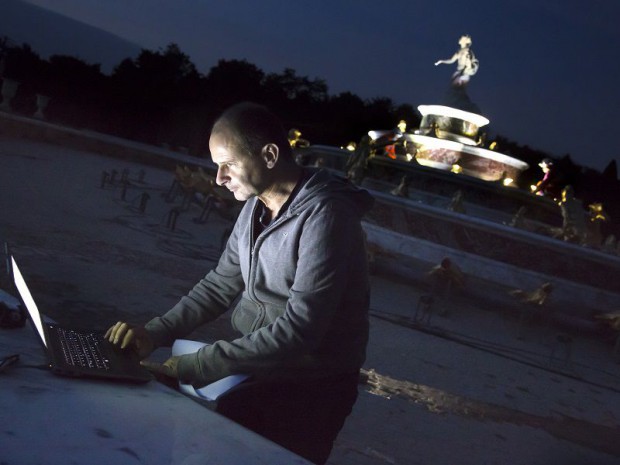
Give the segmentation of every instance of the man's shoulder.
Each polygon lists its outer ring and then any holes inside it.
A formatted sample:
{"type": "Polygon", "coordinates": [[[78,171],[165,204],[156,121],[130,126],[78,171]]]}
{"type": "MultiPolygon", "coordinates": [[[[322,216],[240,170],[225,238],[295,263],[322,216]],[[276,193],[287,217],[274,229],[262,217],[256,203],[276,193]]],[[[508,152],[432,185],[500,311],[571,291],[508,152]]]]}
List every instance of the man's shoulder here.
{"type": "Polygon", "coordinates": [[[295,203],[295,209],[313,208],[312,209],[322,206],[336,206],[341,205],[354,211],[361,211],[365,212],[372,206],[373,200],[372,196],[364,189],[359,188],[346,178],[323,169],[310,171],[310,175],[295,203]]]}

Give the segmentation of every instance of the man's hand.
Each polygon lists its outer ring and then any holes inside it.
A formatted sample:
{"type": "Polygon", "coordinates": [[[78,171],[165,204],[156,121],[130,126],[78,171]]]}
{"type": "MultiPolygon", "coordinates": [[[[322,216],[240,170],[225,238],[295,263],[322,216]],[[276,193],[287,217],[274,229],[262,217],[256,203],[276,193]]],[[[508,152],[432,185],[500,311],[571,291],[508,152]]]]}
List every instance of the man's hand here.
{"type": "Polygon", "coordinates": [[[141,361],[141,365],[148,369],[150,371],[157,375],[163,375],[171,378],[178,379],[178,365],[180,357],[178,356],[173,356],[163,363],[163,364],[151,361],[145,360],[141,361]]]}
{"type": "Polygon", "coordinates": [[[140,359],[144,359],[153,352],[155,346],[150,336],[144,328],[139,326],[134,327],[129,325],[128,323],[119,321],[107,330],[104,337],[111,343],[123,349],[130,348],[136,351],[140,359]]]}

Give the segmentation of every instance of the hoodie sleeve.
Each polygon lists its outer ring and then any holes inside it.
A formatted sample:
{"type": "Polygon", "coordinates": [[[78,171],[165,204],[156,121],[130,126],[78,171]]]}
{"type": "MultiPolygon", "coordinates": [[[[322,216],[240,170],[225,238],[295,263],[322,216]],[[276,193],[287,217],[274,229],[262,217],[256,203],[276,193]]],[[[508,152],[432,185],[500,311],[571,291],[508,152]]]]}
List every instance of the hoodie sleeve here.
{"type": "Polygon", "coordinates": [[[148,322],[145,327],[157,346],[170,346],[176,339],[185,337],[199,326],[213,320],[228,310],[232,302],[244,287],[239,261],[238,244],[240,227],[238,221],[234,227],[225,249],[215,269],[211,271],[202,279],[171,309],[161,317],[157,317],[148,322]]]}

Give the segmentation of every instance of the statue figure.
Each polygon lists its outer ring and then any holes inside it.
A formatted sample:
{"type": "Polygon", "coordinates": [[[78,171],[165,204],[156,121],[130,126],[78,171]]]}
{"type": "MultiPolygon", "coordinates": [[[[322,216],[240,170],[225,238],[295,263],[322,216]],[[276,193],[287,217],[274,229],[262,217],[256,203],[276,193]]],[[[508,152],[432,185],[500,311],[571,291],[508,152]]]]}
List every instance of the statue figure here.
{"type": "Polygon", "coordinates": [[[598,202],[588,205],[588,211],[587,215],[589,219],[586,233],[586,244],[598,248],[602,246],[603,240],[602,223],[609,220],[609,216],[604,209],[602,203],[598,202]]]}
{"type": "Polygon", "coordinates": [[[426,274],[430,287],[431,301],[439,306],[438,314],[442,316],[447,315],[449,301],[454,293],[462,292],[465,288],[465,275],[458,265],[449,258],[445,256],[440,263],[432,267],[426,274]]]}
{"type": "Polygon", "coordinates": [[[549,282],[544,282],[541,286],[537,288],[532,291],[528,291],[521,289],[513,289],[508,292],[511,296],[517,299],[521,302],[527,304],[538,306],[544,305],[547,301],[553,289],[553,285],[549,282]]]}
{"type": "Polygon", "coordinates": [[[451,64],[457,61],[457,68],[452,77],[452,85],[455,87],[461,87],[466,85],[469,81],[471,76],[475,75],[479,68],[479,62],[475,57],[473,51],[471,50],[472,38],[468,35],[463,35],[459,40],[460,49],[449,59],[435,61],[435,66],[442,64],[451,64]]]}
{"type": "Polygon", "coordinates": [[[400,182],[398,186],[391,190],[390,193],[395,196],[400,197],[408,198],[409,194],[409,183],[410,181],[407,175],[403,175],[400,182]]]}
{"type": "Polygon", "coordinates": [[[616,251],[617,242],[615,234],[611,234],[607,236],[603,242],[602,246],[602,250],[607,253],[614,254],[616,251]]]}
{"type": "Polygon", "coordinates": [[[465,214],[466,210],[464,203],[463,197],[463,193],[461,190],[457,190],[453,196],[449,205],[448,208],[449,211],[465,214]]]}
{"type": "Polygon", "coordinates": [[[531,291],[520,289],[512,289],[507,293],[516,299],[522,304],[519,317],[517,338],[523,339],[523,329],[525,322],[535,317],[547,320],[547,325],[551,325],[552,316],[552,312],[542,310],[546,305],[549,300],[551,293],[553,289],[553,285],[549,282],[545,282],[535,289],[531,291]]]}
{"type": "Polygon", "coordinates": [[[288,139],[291,147],[296,148],[304,148],[309,146],[310,144],[308,140],[301,138],[302,132],[295,128],[291,128],[288,133],[288,139]]]}
{"type": "Polygon", "coordinates": [[[465,286],[465,277],[460,267],[449,258],[445,257],[440,262],[440,263],[432,267],[426,274],[428,277],[437,281],[434,285],[438,287],[449,287],[455,290],[463,290],[465,286]]]}
{"type": "Polygon", "coordinates": [[[613,311],[606,313],[602,313],[594,315],[594,318],[601,321],[609,327],[614,330],[620,332],[620,311],[613,311]]]}
{"type": "Polygon", "coordinates": [[[346,177],[351,180],[354,184],[359,185],[362,183],[371,153],[371,144],[372,142],[370,136],[364,135],[348,160],[345,167],[346,171],[346,177]]]}
{"type": "Polygon", "coordinates": [[[606,313],[602,313],[594,315],[594,319],[598,320],[604,325],[612,330],[616,334],[616,339],[613,350],[613,354],[615,359],[620,362],[620,357],[619,359],[620,351],[620,311],[613,311],[606,313]]]}
{"type": "Polygon", "coordinates": [[[586,235],[586,213],[580,200],[575,198],[573,188],[569,185],[562,190],[562,198],[560,205],[563,221],[562,228],[556,233],[556,237],[561,238],[566,241],[581,244],[584,242],[586,235]]]}
{"type": "Polygon", "coordinates": [[[509,221],[509,226],[522,229],[527,229],[527,224],[525,219],[525,215],[527,211],[527,206],[521,206],[512,218],[510,222],[509,221]]]}
{"type": "Polygon", "coordinates": [[[539,163],[539,167],[543,170],[543,178],[534,185],[531,188],[532,193],[542,196],[546,196],[556,201],[560,198],[562,186],[560,184],[561,176],[554,162],[549,158],[545,158],[539,163]]]}
{"type": "Polygon", "coordinates": [[[325,161],[324,157],[317,157],[314,162],[313,167],[317,168],[321,168],[325,166],[325,161]]]}

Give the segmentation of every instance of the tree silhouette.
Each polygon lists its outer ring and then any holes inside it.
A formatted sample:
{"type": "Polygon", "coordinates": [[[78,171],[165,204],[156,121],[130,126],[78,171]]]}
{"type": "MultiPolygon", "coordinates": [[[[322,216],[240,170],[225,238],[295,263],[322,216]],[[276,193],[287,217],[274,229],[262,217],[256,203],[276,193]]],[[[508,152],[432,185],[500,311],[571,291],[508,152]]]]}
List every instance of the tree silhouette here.
{"type": "Polygon", "coordinates": [[[206,98],[216,109],[217,113],[234,103],[247,100],[253,100],[263,103],[265,102],[263,87],[264,72],[254,65],[244,60],[219,60],[216,66],[212,68],[206,77],[204,84],[206,92],[205,94],[206,98]]]}
{"type": "Polygon", "coordinates": [[[31,49],[29,45],[25,44],[20,47],[11,47],[9,39],[5,38],[0,43],[0,50],[2,65],[2,77],[16,81],[20,83],[17,94],[13,99],[11,103],[13,111],[24,114],[31,114],[36,105],[34,95],[39,90],[41,83],[40,74],[44,64],[43,60],[31,49]]]}
{"type": "Polygon", "coordinates": [[[135,60],[125,59],[115,68],[110,79],[109,94],[116,113],[122,115],[115,131],[126,137],[136,138],[151,143],[158,143],[166,131],[165,126],[175,108],[192,100],[199,86],[200,76],[195,67],[186,54],[182,53],[177,44],[170,44],[162,51],[153,52],[144,49],[135,60]]]}

